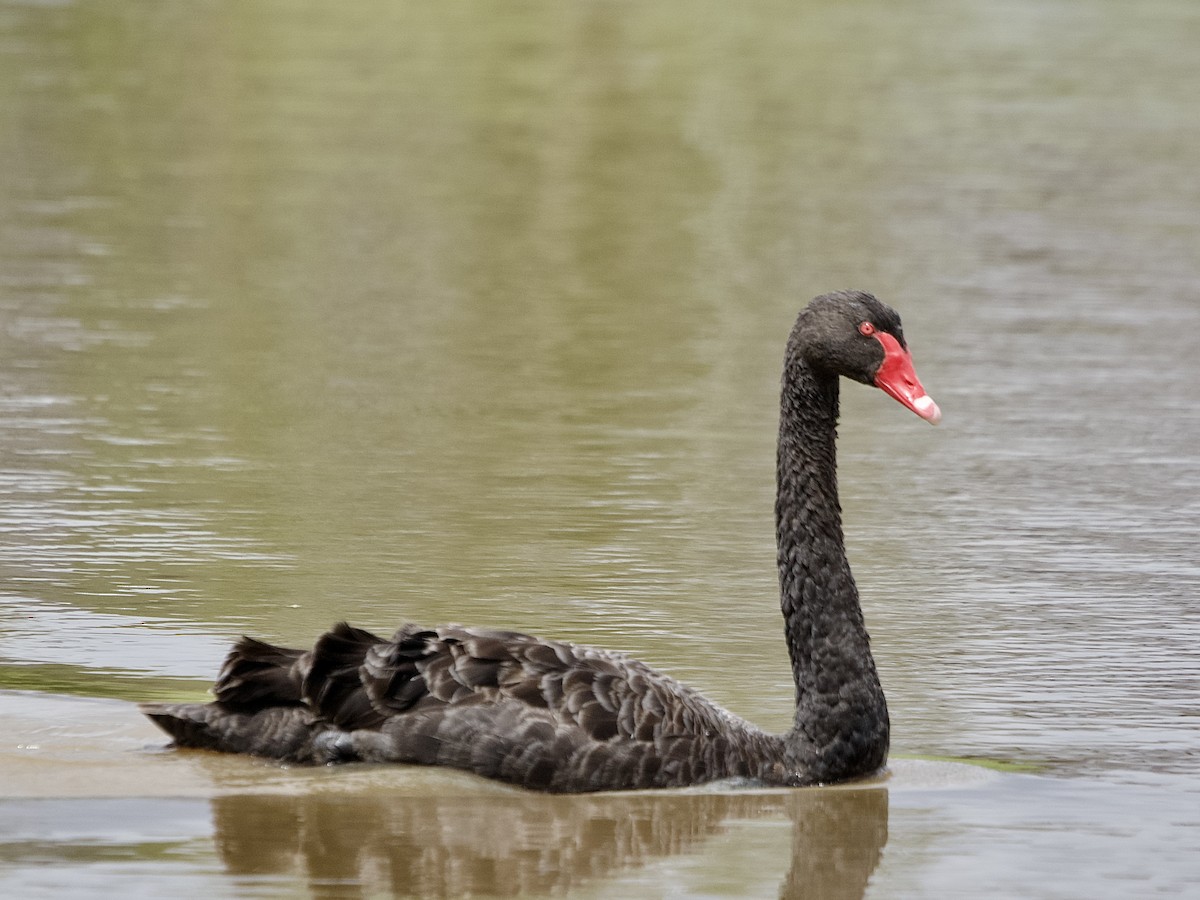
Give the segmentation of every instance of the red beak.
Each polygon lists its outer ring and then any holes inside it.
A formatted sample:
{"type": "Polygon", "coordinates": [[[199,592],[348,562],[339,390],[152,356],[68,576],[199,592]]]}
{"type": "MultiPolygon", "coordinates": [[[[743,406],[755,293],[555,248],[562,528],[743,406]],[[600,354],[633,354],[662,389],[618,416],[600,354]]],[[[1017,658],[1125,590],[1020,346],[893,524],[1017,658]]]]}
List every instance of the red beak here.
{"type": "Polygon", "coordinates": [[[941,412],[937,405],[924,390],[915,372],[909,352],[903,348],[895,337],[885,332],[879,331],[873,335],[884,347],[885,357],[875,375],[875,385],[922,418],[935,425],[941,421],[941,412]]]}

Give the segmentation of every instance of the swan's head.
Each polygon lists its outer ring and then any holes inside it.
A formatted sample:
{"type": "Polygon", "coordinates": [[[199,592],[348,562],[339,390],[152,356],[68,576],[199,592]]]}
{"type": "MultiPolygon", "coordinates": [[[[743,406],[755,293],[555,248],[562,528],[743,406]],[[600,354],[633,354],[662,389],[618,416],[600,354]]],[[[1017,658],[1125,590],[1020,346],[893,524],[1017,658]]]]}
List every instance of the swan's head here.
{"type": "Polygon", "coordinates": [[[922,418],[935,425],[940,422],[941,414],[937,405],[926,393],[917,376],[904,338],[899,314],[870,294],[856,290],[820,295],[801,313],[792,336],[793,347],[815,368],[880,388],[922,418]]]}

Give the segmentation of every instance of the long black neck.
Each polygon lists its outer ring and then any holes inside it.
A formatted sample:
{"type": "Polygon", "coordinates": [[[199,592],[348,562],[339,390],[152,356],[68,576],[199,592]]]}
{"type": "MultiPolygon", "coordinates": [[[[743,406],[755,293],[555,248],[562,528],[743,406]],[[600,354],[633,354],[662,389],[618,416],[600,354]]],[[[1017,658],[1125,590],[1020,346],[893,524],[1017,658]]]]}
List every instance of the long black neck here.
{"type": "Polygon", "coordinates": [[[791,345],[784,375],[777,463],[776,525],[782,609],[796,689],[795,724],[785,740],[793,763],[817,781],[830,781],[873,772],[885,764],[889,740],[889,725],[886,704],[870,649],[856,587],[845,552],[836,475],[836,428],[838,413],[838,376],[815,371],[791,345]]]}

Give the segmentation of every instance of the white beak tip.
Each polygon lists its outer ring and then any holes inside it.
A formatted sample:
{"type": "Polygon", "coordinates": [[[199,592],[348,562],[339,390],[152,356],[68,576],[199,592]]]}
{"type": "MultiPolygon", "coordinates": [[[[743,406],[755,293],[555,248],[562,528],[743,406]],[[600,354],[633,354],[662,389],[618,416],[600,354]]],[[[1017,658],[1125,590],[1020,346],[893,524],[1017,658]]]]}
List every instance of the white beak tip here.
{"type": "Polygon", "coordinates": [[[940,424],[941,418],[941,410],[929,395],[923,395],[913,400],[913,407],[917,414],[934,425],[940,424]]]}

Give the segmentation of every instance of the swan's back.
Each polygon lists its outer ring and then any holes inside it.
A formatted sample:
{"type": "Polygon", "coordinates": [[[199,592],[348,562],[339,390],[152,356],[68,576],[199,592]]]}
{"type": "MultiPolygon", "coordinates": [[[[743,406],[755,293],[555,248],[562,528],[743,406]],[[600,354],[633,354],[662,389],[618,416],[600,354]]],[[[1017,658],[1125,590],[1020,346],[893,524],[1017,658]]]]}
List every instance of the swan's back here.
{"type": "Polygon", "coordinates": [[[309,762],[372,761],[450,766],[531,788],[552,791],[585,791],[677,786],[730,777],[746,777],[773,784],[796,783],[783,769],[781,739],[765,734],[680,683],[623,654],[511,632],[450,625],[431,629],[406,624],[389,641],[342,623],[321,637],[311,652],[288,650],[243,637],[229,654],[215,688],[216,702],[202,705],[147,704],[142,709],[180,745],[309,762]]]}

